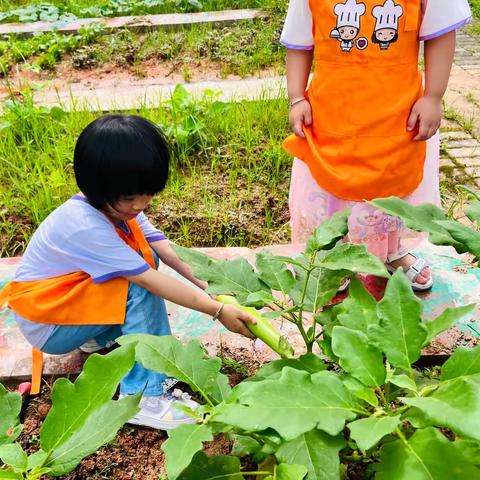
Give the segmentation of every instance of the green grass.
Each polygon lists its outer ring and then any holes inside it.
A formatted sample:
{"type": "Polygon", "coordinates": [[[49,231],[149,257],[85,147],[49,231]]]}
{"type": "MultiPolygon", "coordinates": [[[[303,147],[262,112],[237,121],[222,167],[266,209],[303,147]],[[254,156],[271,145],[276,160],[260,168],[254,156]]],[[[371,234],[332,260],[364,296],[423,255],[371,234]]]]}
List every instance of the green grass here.
{"type": "Polygon", "coordinates": [[[480,0],[469,0],[470,5],[472,10],[473,16],[478,19],[480,19],[480,0]]]}
{"type": "MultiPolygon", "coordinates": [[[[163,125],[174,143],[174,156],[171,175],[166,191],[159,195],[149,213],[160,228],[164,229],[171,239],[188,246],[215,246],[219,245],[248,246],[288,241],[288,214],[287,210],[288,184],[291,160],[281,147],[282,140],[288,134],[287,103],[284,99],[221,104],[210,98],[198,103],[180,95],[173,108],[143,109],[138,113],[163,125]]],[[[2,140],[0,147],[0,256],[21,254],[34,229],[51,211],[77,191],[72,173],[72,154],[76,138],[82,129],[99,114],[84,112],[63,113],[60,109],[34,108],[28,99],[22,103],[10,103],[7,113],[0,119],[2,140]]]]}

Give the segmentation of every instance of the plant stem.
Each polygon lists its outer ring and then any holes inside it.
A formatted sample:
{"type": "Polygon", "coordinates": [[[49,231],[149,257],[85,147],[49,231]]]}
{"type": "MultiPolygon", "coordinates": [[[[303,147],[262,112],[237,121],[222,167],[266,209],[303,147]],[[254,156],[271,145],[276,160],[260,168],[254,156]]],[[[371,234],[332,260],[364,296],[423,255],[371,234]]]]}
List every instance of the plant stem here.
{"type": "MultiPolygon", "coordinates": [[[[307,352],[312,352],[314,340],[310,341],[305,331],[303,324],[303,313],[304,303],[309,282],[311,274],[314,269],[314,263],[316,256],[317,252],[315,251],[310,255],[308,268],[306,271],[306,276],[301,296],[298,317],[299,320],[298,325],[299,330],[303,338],[307,348],[307,352]]],[[[313,305],[313,309],[315,310],[315,305],[313,305]]]]}

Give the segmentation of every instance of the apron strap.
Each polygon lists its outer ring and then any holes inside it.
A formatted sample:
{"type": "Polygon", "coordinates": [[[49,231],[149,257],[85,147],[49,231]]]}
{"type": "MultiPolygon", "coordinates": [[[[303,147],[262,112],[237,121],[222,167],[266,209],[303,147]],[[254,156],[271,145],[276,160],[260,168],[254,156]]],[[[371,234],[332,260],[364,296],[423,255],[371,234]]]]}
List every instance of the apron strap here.
{"type": "Polygon", "coordinates": [[[421,0],[406,0],[406,12],[405,31],[414,31],[419,29],[421,14],[421,0]]]}
{"type": "Polygon", "coordinates": [[[32,348],[32,375],[31,388],[30,392],[32,395],[36,395],[40,393],[41,383],[42,379],[43,365],[43,353],[39,350],[32,348]]]}

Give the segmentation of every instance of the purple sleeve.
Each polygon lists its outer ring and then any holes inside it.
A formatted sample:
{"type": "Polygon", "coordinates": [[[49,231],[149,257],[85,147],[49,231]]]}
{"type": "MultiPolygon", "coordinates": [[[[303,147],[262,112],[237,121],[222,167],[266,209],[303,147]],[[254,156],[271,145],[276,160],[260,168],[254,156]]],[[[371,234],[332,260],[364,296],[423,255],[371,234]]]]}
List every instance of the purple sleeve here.
{"type": "Polygon", "coordinates": [[[143,212],[138,215],[136,219],[146,238],[149,243],[151,243],[162,240],[166,240],[167,236],[160,230],[154,227],[147,218],[143,212]]]}

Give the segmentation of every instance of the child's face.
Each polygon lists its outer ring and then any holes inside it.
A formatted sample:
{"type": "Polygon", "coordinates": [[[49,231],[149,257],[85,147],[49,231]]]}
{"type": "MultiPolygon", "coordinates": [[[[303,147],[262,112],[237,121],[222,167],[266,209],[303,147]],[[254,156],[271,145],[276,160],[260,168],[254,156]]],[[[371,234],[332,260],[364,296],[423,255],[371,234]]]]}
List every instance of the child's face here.
{"type": "Polygon", "coordinates": [[[113,205],[108,205],[107,215],[114,221],[124,221],[126,222],[135,218],[140,213],[148,207],[153,197],[152,195],[133,195],[131,196],[123,197],[113,205]]]}
{"type": "Polygon", "coordinates": [[[350,40],[354,39],[357,35],[358,33],[358,29],[354,27],[346,26],[348,27],[342,27],[339,29],[340,37],[343,40],[350,40]]]}
{"type": "Polygon", "coordinates": [[[391,41],[394,37],[396,33],[396,30],[391,28],[385,28],[375,32],[375,34],[378,40],[382,42],[387,42],[391,41]]]}

